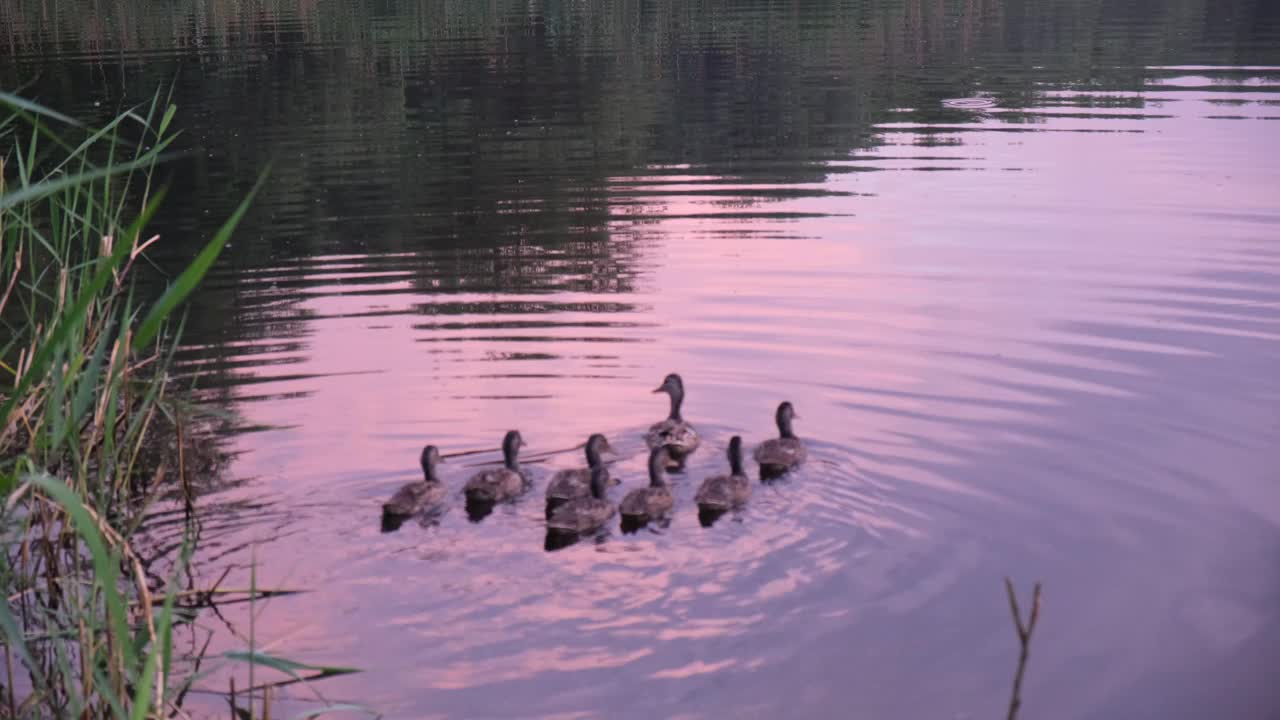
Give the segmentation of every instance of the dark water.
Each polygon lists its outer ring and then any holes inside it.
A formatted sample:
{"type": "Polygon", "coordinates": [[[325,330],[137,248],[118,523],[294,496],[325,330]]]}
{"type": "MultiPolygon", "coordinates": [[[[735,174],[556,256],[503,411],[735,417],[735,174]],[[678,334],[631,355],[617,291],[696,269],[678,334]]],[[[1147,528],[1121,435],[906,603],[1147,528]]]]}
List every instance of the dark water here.
{"type": "MultiPolygon", "coordinates": [[[[320,2],[6,2],[0,7],[0,78],[69,113],[101,117],[170,83],[190,157],[175,164],[157,262],[175,269],[222,220],[270,160],[272,180],[192,308],[180,369],[235,418],[227,442],[237,459],[202,499],[201,564],[211,583],[231,564],[224,586],[245,586],[255,556],[260,583],[313,590],[259,607],[255,637],[281,656],[366,669],[316,686],[328,700],[364,702],[391,717],[813,717],[986,718],[1002,716],[1017,652],[1001,579],[1044,580],[1047,597],[1024,690],[1026,718],[1277,718],[1280,710],[1280,208],[1280,4],[1260,0],[784,2],[320,2]],[[675,487],[678,510],[670,527],[544,552],[540,494],[471,524],[457,499],[437,525],[379,532],[378,503],[415,474],[420,445],[489,453],[456,458],[442,468],[453,486],[495,455],[503,430],[521,428],[538,478],[581,462],[572,447],[599,430],[621,450],[622,492],[643,482],[642,430],[666,411],[650,389],[675,369],[690,388],[686,413],[706,439],[675,487]],[[771,411],[781,398],[795,402],[812,460],[787,483],[758,487],[747,511],[701,528],[691,496],[735,432],[752,444],[772,434],[771,411]]],[[[188,645],[238,649],[248,632],[247,608],[231,605],[181,638],[188,645]]],[[[312,691],[289,688],[277,702],[315,708],[312,691]]],[[[162,512],[147,532],[165,543],[177,532],[162,512]]],[[[192,711],[225,712],[214,695],[195,694],[192,711]]],[[[226,667],[201,680],[201,689],[225,689],[226,667]]]]}

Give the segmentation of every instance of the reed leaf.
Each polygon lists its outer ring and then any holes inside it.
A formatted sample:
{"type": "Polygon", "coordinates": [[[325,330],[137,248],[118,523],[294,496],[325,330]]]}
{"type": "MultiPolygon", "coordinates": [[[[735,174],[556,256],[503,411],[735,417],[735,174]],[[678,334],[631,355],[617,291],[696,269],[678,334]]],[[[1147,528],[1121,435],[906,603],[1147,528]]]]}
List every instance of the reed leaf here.
{"type": "Polygon", "coordinates": [[[335,666],[322,666],[310,665],[254,651],[230,651],[222,654],[226,659],[259,665],[282,672],[295,679],[304,679],[300,672],[312,673],[306,678],[310,679],[358,673],[362,671],[355,668],[335,666]]]}
{"type": "Polygon", "coordinates": [[[135,348],[146,348],[157,334],[168,316],[195,288],[218,257],[254,198],[266,180],[270,171],[269,167],[261,172],[255,184],[237,208],[218,230],[213,237],[154,305],[139,326],[134,338],[135,348]]]}

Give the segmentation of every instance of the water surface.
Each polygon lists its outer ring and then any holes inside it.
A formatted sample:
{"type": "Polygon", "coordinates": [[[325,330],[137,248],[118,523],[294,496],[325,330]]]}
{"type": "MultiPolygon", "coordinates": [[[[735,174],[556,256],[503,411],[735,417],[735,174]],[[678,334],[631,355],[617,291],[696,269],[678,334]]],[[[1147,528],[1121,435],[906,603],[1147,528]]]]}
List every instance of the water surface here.
{"type": "MultiPolygon", "coordinates": [[[[1044,580],[1047,596],[1023,696],[1028,718],[1275,717],[1280,640],[1280,454],[1280,15],[1270,2],[1006,0],[871,2],[329,2],[52,4],[21,0],[0,9],[4,83],[79,116],[103,116],[171,81],[189,157],[174,164],[157,263],[173,270],[217,227],[269,160],[273,178],[193,305],[179,367],[208,401],[230,412],[228,477],[205,479],[200,557],[205,579],[242,587],[256,558],[259,582],[314,591],[271,601],[256,619],[256,639],[286,657],[366,669],[316,686],[328,700],[365,702],[392,717],[993,717],[1003,713],[1017,650],[1001,582],[1044,580]],[[668,371],[682,372],[704,444],[675,483],[677,510],[671,526],[545,551],[540,493],[550,472],[582,462],[576,447],[593,431],[614,441],[624,491],[644,483],[643,430],[666,411],[652,390],[668,371]],[[412,477],[423,442],[460,454],[441,468],[452,486],[489,462],[505,429],[522,429],[537,487],[528,500],[471,523],[457,498],[439,522],[380,531],[379,502],[412,477]],[[758,486],[747,510],[704,529],[691,503],[698,480],[723,468],[727,438],[767,439],[780,400],[794,401],[812,459],[786,482],[758,486]]],[[[183,642],[231,650],[247,635],[247,608],[232,606],[202,620],[183,642]]],[[[162,542],[176,538],[170,512],[145,529],[162,542]]],[[[278,702],[313,708],[313,693],[290,688],[278,702]]],[[[225,712],[215,696],[195,693],[192,711],[225,712]]],[[[200,687],[225,689],[225,672],[200,687]]]]}

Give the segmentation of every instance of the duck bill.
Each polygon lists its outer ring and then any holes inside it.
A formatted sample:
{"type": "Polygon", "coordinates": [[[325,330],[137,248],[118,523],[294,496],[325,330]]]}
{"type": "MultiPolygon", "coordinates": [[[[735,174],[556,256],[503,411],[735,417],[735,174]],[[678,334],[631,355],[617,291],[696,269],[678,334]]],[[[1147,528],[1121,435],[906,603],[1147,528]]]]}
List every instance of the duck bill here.
{"type": "Polygon", "coordinates": [[[664,385],[660,386],[652,391],[651,391],[653,394],[665,392],[668,388],[664,385]]]}

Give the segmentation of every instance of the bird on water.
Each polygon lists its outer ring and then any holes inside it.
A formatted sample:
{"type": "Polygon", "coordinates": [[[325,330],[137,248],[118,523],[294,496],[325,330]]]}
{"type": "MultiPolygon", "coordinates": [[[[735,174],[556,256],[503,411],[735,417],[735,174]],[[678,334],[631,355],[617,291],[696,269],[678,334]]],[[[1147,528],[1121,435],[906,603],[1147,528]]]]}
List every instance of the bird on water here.
{"type": "Polygon", "coordinates": [[[436,445],[426,445],[422,451],[420,461],[424,476],[423,480],[410,483],[403,486],[381,507],[385,518],[409,517],[437,505],[446,497],[447,488],[437,475],[436,466],[443,461],[436,445]]]}
{"type": "Polygon", "coordinates": [[[481,471],[470,478],[463,489],[468,502],[490,504],[516,499],[528,489],[528,482],[519,464],[518,457],[519,450],[524,444],[521,434],[514,429],[505,434],[502,446],[504,464],[500,467],[481,471]]]}
{"type": "Polygon", "coordinates": [[[797,416],[790,401],[784,401],[778,406],[775,416],[779,437],[770,439],[757,446],[754,452],[754,458],[759,465],[762,478],[776,477],[797,467],[804,462],[807,456],[807,450],[802,440],[795,435],[791,423],[797,416]]]}
{"type": "Polygon", "coordinates": [[[695,495],[695,501],[701,510],[724,511],[739,507],[747,502],[751,494],[751,482],[745,473],[743,466],[742,443],[741,437],[736,435],[731,438],[726,453],[730,468],[729,474],[714,475],[705,479],[695,495]]]}
{"type": "Polygon", "coordinates": [[[591,480],[597,467],[603,471],[606,483],[612,485],[618,484],[618,480],[611,478],[602,458],[603,453],[616,454],[603,434],[595,433],[588,438],[585,447],[587,467],[561,470],[554,474],[547,487],[546,498],[548,514],[563,503],[572,499],[591,495],[591,480]]]}
{"type": "Polygon", "coordinates": [[[556,509],[547,523],[548,532],[576,535],[588,533],[601,527],[616,514],[616,507],[607,499],[608,473],[602,466],[593,467],[589,484],[590,494],[572,498],[556,509]]]}
{"type": "Polygon", "coordinates": [[[669,450],[664,446],[658,446],[651,451],[648,463],[649,485],[645,487],[634,489],[625,496],[619,506],[619,512],[622,516],[623,521],[629,525],[642,525],[651,520],[665,516],[674,507],[674,498],[666,481],[665,467],[670,461],[669,450]]]}
{"type": "Polygon", "coordinates": [[[700,439],[694,427],[682,417],[681,410],[685,395],[683,382],[680,374],[672,373],[666,376],[663,382],[653,393],[667,393],[670,399],[670,410],[667,418],[651,426],[645,435],[646,444],[651,450],[658,447],[667,447],[669,458],[669,464],[679,464],[699,446],[700,439]]]}

